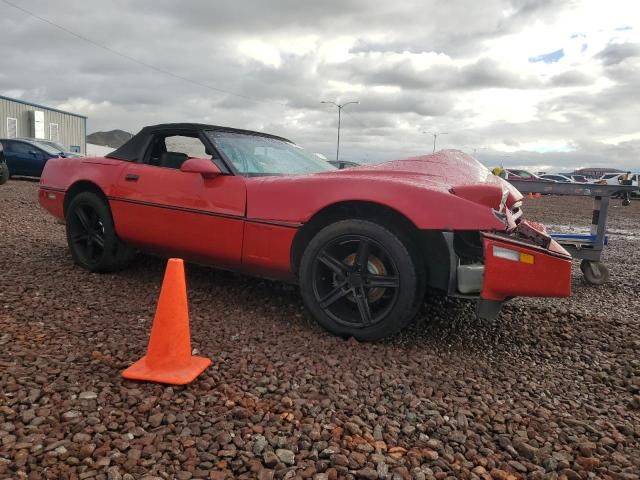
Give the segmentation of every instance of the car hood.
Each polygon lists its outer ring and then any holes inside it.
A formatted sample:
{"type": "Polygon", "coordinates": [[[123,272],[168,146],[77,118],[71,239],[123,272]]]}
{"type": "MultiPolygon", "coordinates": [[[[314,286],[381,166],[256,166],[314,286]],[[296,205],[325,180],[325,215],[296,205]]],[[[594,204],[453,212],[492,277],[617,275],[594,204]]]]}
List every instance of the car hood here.
{"type": "Polygon", "coordinates": [[[361,166],[320,175],[337,175],[360,178],[365,177],[378,178],[382,177],[388,180],[411,184],[452,193],[461,192],[471,186],[497,186],[503,191],[507,191],[509,197],[506,203],[510,206],[523,198],[519,191],[509,183],[494,175],[476,159],[459,150],[444,150],[433,154],[388,161],[377,165],[361,166]]]}
{"type": "Polygon", "coordinates": [[[415,179],[421,182],[426,182],[450,187],[454,185],[491,182],[495,184],[498,179],[488,169],[475,159],[461,151],[453,150],[445,150],[429,155],[425,155],[390,161],[375,165],[354,167],[340,172],[345,175],[383,175],[388,178],[397,178],[405,180],[415,179]]]}

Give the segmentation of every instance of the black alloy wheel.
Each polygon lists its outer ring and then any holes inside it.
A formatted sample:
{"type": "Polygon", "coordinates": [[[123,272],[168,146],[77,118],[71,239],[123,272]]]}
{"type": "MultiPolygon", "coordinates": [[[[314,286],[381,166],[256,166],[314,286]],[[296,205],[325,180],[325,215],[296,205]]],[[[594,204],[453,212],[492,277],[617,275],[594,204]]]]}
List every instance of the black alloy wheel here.
{"type": "Polygon", "coordinates": [[[75,263],[92,272],[106,272],[118,270],[126,266],[133,259],[134,251],[122,243],[116,235],[109,207],[101,197],[91,192],[81,192],[73,197],[66,211],[67,242],[75,263]]]}
{"type": "Polygon", "coordinates": [[[104,226],[99,215],[90,205],[84,204],[76,205],[68,220],[68,227],[70,231],[70,241],[73,245],[73,250],[82,258],[85,263],[96,263],[104,253],[105,241],[105,237],[104,226]]]}
{"type": "Polygon", "coordinates": [[[404,327],[414,316],[424,293],[423,273],[405,245],[395,234],[375,223],[361,220],[345,220],[326,227],[313,238],[304,253],[300,270],[301,291],[308,309],[321,325],[334,333],[344,336],[353,336],[360,340],[376,340],[392,334],[404,327]]]}
{"type": "Polygon", "coordinates": [[[350,327],[367,327],[378,323],[397,302],[400,284],[397,267],[388,253],[382,246],[370,238],[362,235],[346,235],[329,241],[316,257],[313,268],[313,292],[320,308],[338,323],[350,327]]]}

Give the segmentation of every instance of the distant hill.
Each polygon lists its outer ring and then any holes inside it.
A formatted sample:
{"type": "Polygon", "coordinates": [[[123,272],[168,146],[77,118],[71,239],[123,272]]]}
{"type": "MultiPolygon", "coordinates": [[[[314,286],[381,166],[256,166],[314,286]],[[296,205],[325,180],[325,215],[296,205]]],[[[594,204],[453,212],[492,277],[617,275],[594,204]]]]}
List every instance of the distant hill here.
{"type": "Polygon", "coordinates": [[[87,142],[95,145],[106,146],[113,148],[118,148],[133,136],[131,133],[121,130],[116,129],[111,131],[101,132],[95,132],[87,136],[87,142]]]}

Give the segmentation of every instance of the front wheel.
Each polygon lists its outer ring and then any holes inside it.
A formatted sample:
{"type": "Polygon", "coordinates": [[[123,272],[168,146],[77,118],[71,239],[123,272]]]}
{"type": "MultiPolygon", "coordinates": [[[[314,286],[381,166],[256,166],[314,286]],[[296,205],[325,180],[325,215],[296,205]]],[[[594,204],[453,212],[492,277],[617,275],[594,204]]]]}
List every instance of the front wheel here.
{"type": "Polygon", "coordinates": [[[131,248],[124,245],[116,235],[109,207],[104,200],[94,193],[90,192],[82,192],[73,197],[67,209],[65,218],[68,245],[75,263],[92,272],[107,272],[114,271],[124,268],[133,258],[134,252],[131,248]]]}
{"type": "Polygon", "coordinates": [[[424,271],[417,257],[399,237],[381,225],[366,220],[343,220],[325,227],[313,238],[305,250],[300,267],[300,289],[306,308],[324,328],[340,336],[352,336],[361,341],[375,341],[396,333],[407,325],[415,315],[424,297],[424,271]]]}

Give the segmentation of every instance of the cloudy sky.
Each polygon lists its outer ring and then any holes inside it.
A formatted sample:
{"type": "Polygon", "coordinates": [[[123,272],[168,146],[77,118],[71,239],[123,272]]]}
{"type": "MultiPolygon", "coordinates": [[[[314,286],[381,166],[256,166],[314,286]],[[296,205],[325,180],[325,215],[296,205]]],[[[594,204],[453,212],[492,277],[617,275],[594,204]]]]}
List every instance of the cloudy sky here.
{"type": "Polygon", "coordinates": [[[89,117],[89,132],[119,128],[134,132],[146,124],[180,121],[194,121],[261,130],[285,136],[313,151],[335,158],[337,109],[320,101],[361,102],[343,109],[341,159],[357,161],[378,161],[431,152],[433,137],[426,132],[448,132],[438,137],[438,148],[457,148],[473,154],[488,165],[525,166],[536,169],[569,171],[578,166],[615,166],[640,171],[640,2],[633,0],[448,0],[405,0],[385,3],[368,0],[220,0],[52,1],[38,0],[0,0],[0,94],[78,112],[89,117]]]}

